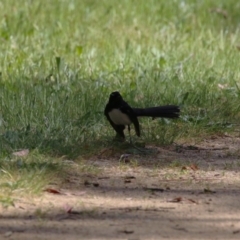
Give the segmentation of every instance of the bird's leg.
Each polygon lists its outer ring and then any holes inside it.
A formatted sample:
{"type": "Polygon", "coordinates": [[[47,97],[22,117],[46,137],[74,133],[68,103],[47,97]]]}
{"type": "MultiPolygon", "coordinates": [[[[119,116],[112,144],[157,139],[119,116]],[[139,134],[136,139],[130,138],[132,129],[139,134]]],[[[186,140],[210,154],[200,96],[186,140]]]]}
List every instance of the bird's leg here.
{"type": "Polygon", "coordinates": [[[135,145],[132,141],[130,129],[130,125],[128,125],[129,136],[130,138],[130,143],[133,147],[139,151],[144,153],[148,153],[150,151],[145,149],[146,148],[140,148],[135,145]]]}
{"type": "Polygon", "coordinates": [[[130,129],[130,125],[128,125],[129,136],[130,138],[130,143],[132,143],[131,134],[130,129]]]}
{"type": "Polygon", "coordinates": [[[125,141],[125,137],[117,133],[114,139],[114,141],[119,142],[124,142],[125,141]]]}

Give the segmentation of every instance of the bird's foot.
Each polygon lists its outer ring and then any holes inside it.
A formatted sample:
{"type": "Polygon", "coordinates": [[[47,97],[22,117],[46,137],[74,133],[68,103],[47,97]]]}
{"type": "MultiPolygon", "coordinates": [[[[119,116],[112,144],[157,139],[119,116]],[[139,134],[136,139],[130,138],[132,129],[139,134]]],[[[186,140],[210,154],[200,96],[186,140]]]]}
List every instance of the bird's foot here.
{"type": "Polygon", "coordinates": [[[125,141],[125,137],[121,136],[117,134],[116,135],[114,139],[115,142],[124,142],[125,141]]]}

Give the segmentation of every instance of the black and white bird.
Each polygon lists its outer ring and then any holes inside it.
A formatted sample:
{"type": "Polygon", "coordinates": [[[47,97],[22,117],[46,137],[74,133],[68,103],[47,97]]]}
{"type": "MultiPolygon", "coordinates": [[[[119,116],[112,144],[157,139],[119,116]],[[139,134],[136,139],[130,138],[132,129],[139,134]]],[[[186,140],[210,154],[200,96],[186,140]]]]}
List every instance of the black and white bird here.
{"type": "Polygon", "coordinates": [[[107,119],[110,123],[113,128],[116,132],[118,137],[125,139],[124,130],[127,125],[130,134],[130,125],[133,124],[135,129],[136,135],[140,137],[140,127],[138,117],[151,117],[155,118],[159,117],[164,118],[179,118],[180,110],[178,106],[172,105],[161,106],[146,108],[133,108],[124,100],[119,92],[115,91],[110,94],[109,100],[105,108],[104,113],[107,119]]]}

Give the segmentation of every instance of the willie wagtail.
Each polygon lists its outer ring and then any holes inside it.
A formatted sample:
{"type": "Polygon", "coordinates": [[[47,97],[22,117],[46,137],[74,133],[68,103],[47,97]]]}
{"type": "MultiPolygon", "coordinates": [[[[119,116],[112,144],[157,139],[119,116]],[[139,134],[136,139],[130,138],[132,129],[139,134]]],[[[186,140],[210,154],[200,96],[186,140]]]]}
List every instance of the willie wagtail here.
{"type": "Polygon", "coordinates": [[[105,108],[104,113],[107,119],[110,123],[113,128],[116,132],[118,137],[125,139],[124,131],[126,124],[130,134],[130,124],[134,123],[133,124],[135,129],[136,134],[140,137],[140,128],[138,118],[143,116],[157,118],[155,117],[170,118],[179,118],[180,110],[178,106],[172,105],[161,106],[146,108],[132,108],[128,103],[124,101],[121,95],[118,91],[115,91],[110,94],[109,100],[105,108]]]}

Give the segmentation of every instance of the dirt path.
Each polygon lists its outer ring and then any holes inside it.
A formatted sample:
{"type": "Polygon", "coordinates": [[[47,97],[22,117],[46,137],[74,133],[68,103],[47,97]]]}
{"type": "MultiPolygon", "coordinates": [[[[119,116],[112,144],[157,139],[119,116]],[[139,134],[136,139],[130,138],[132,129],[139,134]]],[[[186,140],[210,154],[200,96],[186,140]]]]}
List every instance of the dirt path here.
{"type": "Polygon", "coordinates": [[[98,157],[86,161],[87,166],[93,167],[93,172],[87,170],[83,175],[75,163],[74,171],[69,175],[61,186],[52,186],[48,189],[58,189],[61,194],[46,193],[40,198],[28,200],[19,199],[14,207],[6,209],[0,209],[1,216],[0,221],[0,239],[77,239],[127,239],[131,240],[152,239],[240,239],[240,177],[239,173],[240,167],[240,138],[234,138],[225,136],[206,140],[196,146],[171,146],[167,148],[158,148],[156,154],[140,155],[131,155],[126,159],[119,162],[120,154],[108,149],[103,150],[98,157]],[[99,169],[95,173],[94,169],[99,169]]]}

